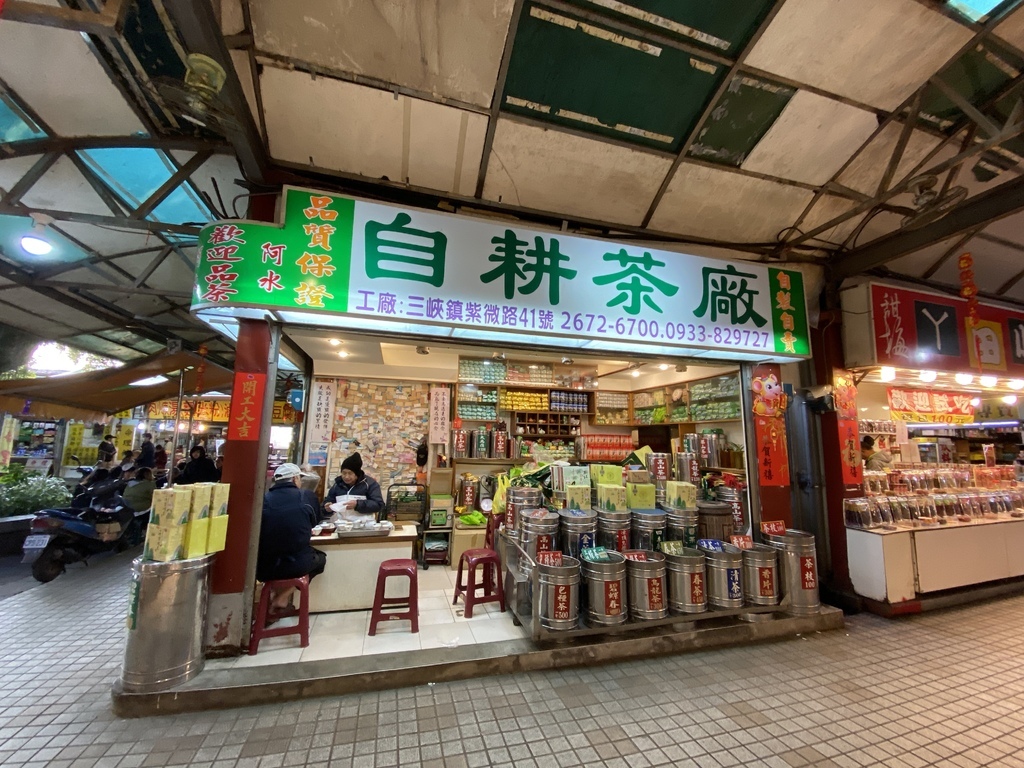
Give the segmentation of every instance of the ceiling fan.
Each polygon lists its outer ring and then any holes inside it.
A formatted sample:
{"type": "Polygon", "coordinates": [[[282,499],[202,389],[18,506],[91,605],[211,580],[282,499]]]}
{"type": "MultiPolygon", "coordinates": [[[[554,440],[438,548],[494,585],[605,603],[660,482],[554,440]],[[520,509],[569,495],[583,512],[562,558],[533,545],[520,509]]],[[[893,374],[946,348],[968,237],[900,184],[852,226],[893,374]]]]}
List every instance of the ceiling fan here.
{"type": "Polygon", "coordinates": [[[908,190],[913,196],[913,204],[916,210],[902,219],[901,229],[911,229],[922,226],[942,217],[965,200],[968,194],[967,188],[962,186],[950,187],[944,194],[935,189],[939,180],[936,175],[922,175],[911,180],[908,184],[908,190]]]}
{"type": "Polygon", "coordinates": [[[226,80],[226,71],[216,60],[201,54],[189,54],[186,58],[186,70],[183,80],[167,77],[158,77],[152,81],[157,93],[157,98],[169,112],[194,125],[213,131],[222,135],[239,127],[236,117],[219,96],[226,80]]]}

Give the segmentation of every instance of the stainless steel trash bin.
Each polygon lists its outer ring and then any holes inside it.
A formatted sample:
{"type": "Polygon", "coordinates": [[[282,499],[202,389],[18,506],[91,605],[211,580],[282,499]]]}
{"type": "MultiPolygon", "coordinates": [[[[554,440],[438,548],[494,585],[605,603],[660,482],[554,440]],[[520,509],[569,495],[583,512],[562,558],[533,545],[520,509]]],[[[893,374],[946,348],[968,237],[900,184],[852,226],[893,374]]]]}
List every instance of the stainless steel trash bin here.
{"type": "Polygon", "coordinates": [[[144,561],[140,558],[133,560],[127,638],[121,680],[124,691],[142,693],[166,690],[191,679],[202,670],[204,663],[203,647],[208,596],[208,576],[214,554],[198,558],[164,563],[144,561]]]}

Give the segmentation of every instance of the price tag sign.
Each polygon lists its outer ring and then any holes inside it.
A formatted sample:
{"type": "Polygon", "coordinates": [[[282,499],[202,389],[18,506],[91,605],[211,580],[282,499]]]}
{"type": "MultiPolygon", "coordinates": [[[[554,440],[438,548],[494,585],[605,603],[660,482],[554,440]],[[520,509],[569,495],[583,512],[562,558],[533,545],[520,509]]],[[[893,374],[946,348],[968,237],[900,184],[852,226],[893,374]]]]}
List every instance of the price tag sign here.
{"type": "Polygon", "coordinates": [[[537,553],[537,562],[541,565],[561,567],[563,563],[562,552],[558,551],[542,551],[537,553]]]}
{"type": "Polygon", "coordinates": [[[724,551],[722,542],[716,539],[699,539],[697,543],[699,547],[709,550],[719,552],[724,551]]]}
{"type": "Polygon", "coordinates": [[[761,529],[762,533],[772,535],[781,535],[785,534],[786,528],[784,521],[766,521],[761,523],[761,529]]]}
{"type": "Polygon", "coordinates": [[[741,549],[753,549],[753,541],[750,535],[732,535],[730,538],[730,543],[735,546],[741,549]]]}
{"type": "Polygon", "coordinates": [[[628,552],[624,552],[623,555],[626,560],[630,560],[640,562],[646,562],[647,558],[646,554],[642,551],[632,551],[628,552]]]}

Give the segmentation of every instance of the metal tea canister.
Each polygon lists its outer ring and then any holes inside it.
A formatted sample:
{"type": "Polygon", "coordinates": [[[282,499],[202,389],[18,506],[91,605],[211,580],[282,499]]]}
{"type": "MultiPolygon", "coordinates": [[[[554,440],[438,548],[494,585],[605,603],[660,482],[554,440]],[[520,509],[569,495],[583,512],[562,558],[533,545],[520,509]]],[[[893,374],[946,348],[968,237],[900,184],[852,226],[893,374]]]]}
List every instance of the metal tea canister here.
{"type": "Polygon", "coordinates": [[[774,535],[766,534],[765,538],[768,544],[776,549],[779,555],[782,591],[782,598],[788,598],[788,612],[799,615],[814,615],[820,611],[820,603],[817,572],[815,539],[813,535],[799,530],[787,529],[784,534],[774,535]]]}
{"type": "MultiPolygon", "coordinates": [[[[520,546],[535,563],[538,552],[554,550],[559,526],[559,514],[543,509],[525,510],[520,517],[520,546]]],[[[532,566],[526,558],[520,558],[519,569],[524,576],[531,576],[532,566]]]]}
{"type": "Polygon", "coordinates": [[[508,432],[504,430],[495,430],[490,433],[491,450],[490,454],[492,458],[501,458],[503,459],[508,457],[509,445],[508,432]]]}
{"type": "MultiPolygon", "coordinates": [[[[698,549],[680,546],[677,551],[666,551],[667,582],[670,610],[674,613],[699,613],[707,610],[706,570],[704,553],[698,549]]],[[[663,548],[667,548],[670,543],[679,543],[668,541],[663,543],[663,548]]]]}
{"type": "Polygon", "coordinates": [[[666,516],[666,525],[665,540],[670,541],[681,541],[686,548],[695,548],[698,537],[698,510],[663,506],[666,516]]]}
{"type": "Polygon", "coordinates": [[[627,510],[613,511],[597,510],[598,538],[598,545],[607,549],[621,552],[630,549],[631,519],[631,513],[627,510]]]}
{"type": "Polygon", "coordinates": [[[704,553],[706,560],[708,601],[712,607],[729,609],[743,607],[742,568],[742,550],[718,540],[702,539],[698,541],[698,549],[704,553]]]}
{"type": "Polygon", "coordinates": [[[658,551],[661,542],[665,540],[666,516],[664,510],[650,509],[645,510],[635,509],[631,511],[631,540],[632,548],[641,550],[658,551]]]}
{"type": "Polygon", "coordinates": [[[519,530],[519,517],[522,511],[528,509],[535,509],[543,506],[543,493],[540,488],[532,487],[511,487],[506,494],[506,510],[504,522],[506,533],[510,538],[517,539],[519,530]]]}
{"type": "Polygon", "coordinates": [[[637,620],[651,620],[665,618],[668,614],[668,598],[666,590],[666,570],[665,557],[663,553],[640,550],[628,550],[621,555],[626,559],[630,616],[637,620]]]}
{"type": "Polygon", "coordinates": [[[490,431],[485,429],[479,429],[472,432],[473,444],[472,456],[479,458],[488,458],[490,451],[490,431]]]}
{"type": "Polygon", "coordinates": [[[470,476],[464,476],[460,483],[460,489],[458,502],[458,506],[464,507],[468,510],[474,509],[478,493],[478,480],[470,476]]]}
{"type": "Polygon", "coordinates": [[[600,626],[610,626],[624,623],[628,615],[627,590],[627,572],[625,559],[620,552],[606,550],[602,552],[594,550],[584,550],[581,559],[581,572],[585,583],[583,595],[586,608],[585,616],[588,624],[600,626]]]}
{"type": "Polygon", "coordinates": [[[464,429],[452,429],[452,452],[453,458],[465,458],[469,457],[469,432],[464,429]]]}
{"type": "Polygon", "coordinates": [[[597,546],[597,513],[591,510],[577,509],[563,509],[558,512],[560,519],[560,531],[561,551],[568,556],[580,558],[580,550],[597,546]]]}
{"type": "Polygon", "coordinates": [[[712,539],[722,541],[728,541],[734,530],[734,522],[732,508],[728,503],[713,501],[697,501],[698,513],[698,539],[712,539]]]}
{"type": "Polygon", "coordinates": [[[539,613],[541,626],[553,630],[570,630],[578,628],[579,622],[580,587],[580,561],[572,557],[563,556],[559,565],[542,563],[537,564],[539,591],[539,613]]]}

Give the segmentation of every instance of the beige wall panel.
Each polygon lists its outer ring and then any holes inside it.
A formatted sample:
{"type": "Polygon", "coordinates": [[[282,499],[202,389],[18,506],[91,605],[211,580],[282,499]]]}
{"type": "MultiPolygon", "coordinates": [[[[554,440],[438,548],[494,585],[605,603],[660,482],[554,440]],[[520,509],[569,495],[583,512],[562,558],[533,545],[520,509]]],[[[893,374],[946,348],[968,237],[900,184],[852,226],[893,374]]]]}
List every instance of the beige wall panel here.
{"type": "MultiPolygon", "coordinates": [[[[889,163],[904,126],[900,123],[889,123],[853,161],[849,167],[838,178],[839,183],[868,195],[874,195],[889,163]]],[[[915,130],[911,134],[902,157],[892,178],[891,185],[899,182],[918,164],[939,141],[937,137],[915,130]]]]}

